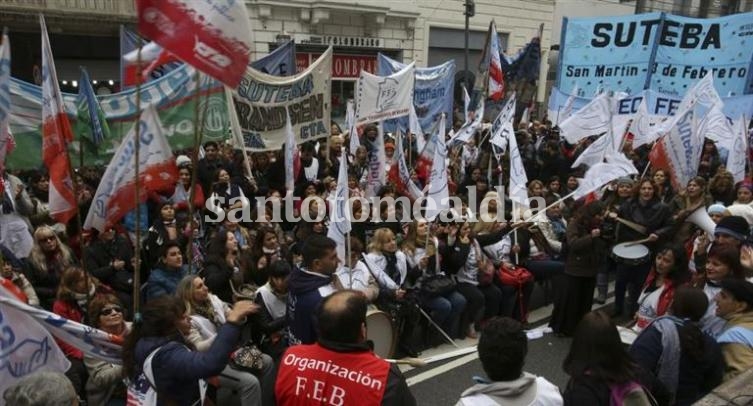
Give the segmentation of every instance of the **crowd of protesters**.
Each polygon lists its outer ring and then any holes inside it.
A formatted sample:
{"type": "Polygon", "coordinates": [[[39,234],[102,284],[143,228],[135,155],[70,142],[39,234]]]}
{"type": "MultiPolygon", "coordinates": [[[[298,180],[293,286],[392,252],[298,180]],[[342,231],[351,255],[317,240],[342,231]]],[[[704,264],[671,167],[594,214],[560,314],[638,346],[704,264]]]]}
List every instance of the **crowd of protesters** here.
{"type": "MultiPolygon", "coordinates": [[[[529,213],[512,213],[510,201],[494,187],[507,184],[509,163],[495,161],[488,142],[488,124],[469,143],[453,146],[448,153],[448,188],[463,203],[444,212],[435,220],[386,221],[410,210],[402,205],[383,205],[372,211],[355,204],[351,215],[368,220],[352,224],[347,259],[339,259],[337,243],[326,237],[340,165],[348,165],[348,196],[365,196],[377,127],[365,126],[356,150],[341,152],[351,141],[334,123],[331,138],[301,144],[293,194],[312,203],[306,207],[295,201],[292,212],[314,212],[312,221],[274,221],[276,210],[287,208],[283,151],[251,153],[246,163],[243,153],[222,142],[205,142],[203,157],[194,163],[191,150],[175,154],[180,177],[173,190],[146,192],[148,200],[105,231],[81,230],[76,219],[67,224],[56,223],[48,212],[49,177],[43,170],[7,173],[2,203],[2,277],[20,287],[30,304],[126,338],[123,366],[92,359],[61,340],[60,345],[72,364],[67,374],[80,398],[92,404],[123,404],[126,393],[123,377],[135,379],[154,356],[155,387],[161,398],[188,405],[199,396],[198,379],[210,378],[210,388],[229,389],[245,405],[295,403],[301,385],[317,385],[294,380],[286,360],[314,359],[323,352],[336,353],[344,366],[367,362],[375,376],[348,378],[350,386],[383,387],[368,397],[372,403],[411,404],[412,399],[398,371],[366,359],[368,351],[361,329],[361,305],[386,313],[393,323],[394,357],[417,357],[422,350],[453,339],[495,337],[514,340],[527,322],[531,293],[538,285],[554,305],[550,325],[556,334],[575,338],[564,367],[572,379],[563,391],[565,404],[606,404],[617,386],[627,394],[635,383],[666,403],[689,404],[723,381],[753,366],[753,284],[753,250],[749,245],[753,223],[753,179],[734,183],[712,141],[705,144],[697,176],[681,188],[673,188],[667,168],[649,167],[647,146],[633,151],[628,137],[623,149],[644,177],[618,179],[582,200],[563,199],[576,189],[585,169],[569,167],[593,139],[568,145],[548,121],[521,124],[515,135],[529,182],[527,195],[545,200],[546,213],[531,219],[529,213]],[[609,280],[615,279],[613,318],[641,334],[628,352],[615,341],[614,322],[602,313],[590,313],[594,303],[606,303],[609,280]],[[639,241],[649,253],[638,259],[612,255],[614,245],[639,241]],[[226,212],[250,207],[253,222],[227,216],[220,222],[208,221],[218,208],[226,212]],[[716,223],[713,233],[704,232],[693,221],[701,212],[716,223]],[[332,332],[339,323],[349,323],[352,338],[332,332]],[[327,298],[339,290],[351,293],[327,305],[327,298]],[[131,325],[135,306],[143,307],[142,319],[131,325]],[[140,301],[134,304],[134,289],[140,292],[140,301]]],[[[78,169],[74,179],[81,216],[87,214],[104,168],[78,169]]],[[[491,381],[516,381],[515,385],[547,384],[522,373],[522,362],[509,373],[489,364],[480,356],[491,381]]],[[[404,143],[412,168],[420,158],[415,138],[409,134],[404,143]]],[[[388,171],[397,143],[389,133],[384,137],[388,171]]],[[[519,345],[486,341],[480,348],[514,351],[519,345]]],[[[400,195],[393,182],[378,189],[378,197],[400,195]]],[[[416,170],[411,179],[422,189],[429,180],[416,170]]],[[[344,396],[331,387],[326,395],[334,404],[344,396]]]]}

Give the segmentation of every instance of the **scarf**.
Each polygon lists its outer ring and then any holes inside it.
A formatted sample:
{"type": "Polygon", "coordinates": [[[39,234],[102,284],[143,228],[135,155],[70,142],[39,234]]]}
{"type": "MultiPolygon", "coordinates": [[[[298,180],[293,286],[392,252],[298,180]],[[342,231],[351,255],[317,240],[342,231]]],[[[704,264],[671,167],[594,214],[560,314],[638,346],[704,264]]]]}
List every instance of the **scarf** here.
{"type": "MultiPolygon", "coordinates": [[[[657,306],[657,316],[664,315],[673,301],[675,291],[675,287],[671,279],[667,276],[665,276],[663,283],[664,288],[659,298],[657,306]]],[[[652,268],[644,283],[643,290],[646,290],[652,286],[653,286],[657,276],[655,268],[652,268]]],[[[662,286],[656,286],[656,289],[660,288],[662,286]]]]}
{"type": "Polygon", "coordinates": [[[656,376],[667,388],[673,395],[676,394],[679,377],[679,366],[681,354],[681,345],[677,328],[683,324],[683,321],[673,316],[662,316],[652,323],[661,335],[662,351],[657,364],[656,376]]]}
{"type": "Polygon", "coordinates": [[[194,313],[207,319],[213,324],[219,328],[219,321],[210,300],[208,299],[203,303],[198,303],[192,302],[193,309],[194,313]]]}

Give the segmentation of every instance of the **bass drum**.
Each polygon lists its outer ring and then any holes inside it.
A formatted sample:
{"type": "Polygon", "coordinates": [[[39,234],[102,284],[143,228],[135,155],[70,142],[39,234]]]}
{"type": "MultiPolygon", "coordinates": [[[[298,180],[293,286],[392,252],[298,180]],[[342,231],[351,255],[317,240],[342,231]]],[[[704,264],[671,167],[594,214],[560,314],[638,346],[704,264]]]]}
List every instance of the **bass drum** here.
{"type": "Polygon", "coordinates": [[[374,309],[367,312],[366,321],[367,335],[367,339],[372,341],[374,345],[374,353],[384,359],[391,359],[394,355],[397,344],[397,333],[394,328],[391,317],[386,313],[382,311],[374,309]]]}

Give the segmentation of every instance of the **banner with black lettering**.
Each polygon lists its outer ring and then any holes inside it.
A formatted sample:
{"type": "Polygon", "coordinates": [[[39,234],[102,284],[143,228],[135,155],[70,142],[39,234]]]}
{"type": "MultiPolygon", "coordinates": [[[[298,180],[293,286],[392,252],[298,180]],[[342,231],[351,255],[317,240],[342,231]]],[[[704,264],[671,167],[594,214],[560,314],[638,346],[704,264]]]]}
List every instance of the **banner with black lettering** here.
{"type": "Polygon", "coordinates": [[[280,77],[269,75],[251,68],[247,69],[238,87],[233,94],[234,103],[238,116],[245,148],[250,151],[279,150],[286,140],[286,113],[289,113],[296,139],[296,144],[325,137],[330,134],[331,99],[331,78],[332,48],[330,47],[306,70],[293,76],[280,77]]]}
{"type": "Polygon", "coordinates": [[[592,95],[597,88],[634,94],[648,88],[664,93],[682,97],[692,84],[711,72],[718,92],[722,95],[739,95],[753,93],[753,48],[749,44],[753,35],[753,13],[744,13],[715,18],[700,19],[677,16],[663,13],[649,13],[637,15],[568,19],[564,19],[557,83],[557,87],[568,95],[577,83],[581,95],[592,95]]]}

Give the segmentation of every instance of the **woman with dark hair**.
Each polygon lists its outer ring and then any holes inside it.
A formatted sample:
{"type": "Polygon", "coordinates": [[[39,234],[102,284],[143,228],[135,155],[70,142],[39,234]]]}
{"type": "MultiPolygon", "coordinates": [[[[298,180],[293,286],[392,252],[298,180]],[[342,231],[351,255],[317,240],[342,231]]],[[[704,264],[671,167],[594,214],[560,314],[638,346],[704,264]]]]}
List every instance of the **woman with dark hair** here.
{"type": "Polygon", "coordinates": [[[192,405],[201,399],[200,387],[205,379],[219,375],[228,364],[228,356],[238,343],[241,327],[256,306],[252,302],[244,301],[237,302],[226,315],[226,322],[219,327],[214,340],[208,350],[203,352],[194,351],[181,335],[190,332],[190,320],[182,300],[171,296],[166,296],[147,303],[142,310],[142,322],[134,324],[132,331],[126,338],[122,352],[124,377],[135,383],[147,385],[144,368],[150,368],[155,380],[148,384],[154,386],[160,404],[192,405]]]}
{"type": "Polygon", "coordinates": [[[178,282],[187,274],[187,269],[184,264],[181,247],[176,241],[167,241],[162,248],[162,253],[156,266],[151,272],[147,281],[146,292],[146,301],[151,300],[164,295],[173,295],[176,290],[178,282]]]}
{"type": "Polygon", "coordinates": [[[240,286],[243,282],[242,269],[237,242],[233,233],[229,231],[217,232],[214,237],[210,240],[208,248],[209,253],[203,270],[207,287],[223,301],[227,303],[234,303],[233,290],[233,286],[240,286]]]}
{"type": "Polygon", "coordinates": [[[180,228],[184,227],[188,224],[189,212],[189,203],[191,199],[191,194],[193,193],[193,215],[198,218],[200,211],[204,208],[205,197],[203,189],[198,181],[195,183],[193,192],[191,191],[192,175],[192,169],[190,164],[179,166],[179,180],[175,187],[173,195],[170,197],[170,201],[173,205],[177,221],[180,228]]]}
{"type": "Polygon", "coordinates": [[[564,275],[560,277],[554,300],[554,304],[550,326],[555,333],[568,336],[572,334],[581,318],[591,310],[596,282],[596,275],[598,270],[605,266],[608,243],[601,236],[600,226],[605,207],[603,202],[595,201],[579,208],[567,228],[567,243],[570,250],[566,260],[564,275]]]}
{"type": "Polygon", "coordinates": [[[709,301],[701,290],[685,286],[677,288],[667,315],[659,317],[644,329],[630,347],[629,353],[636,363],[656,376],[674,397],[675,405],[691,405],[721,383],[724,367],[720,346],[713,338],[702,332],[698,323],[705,312],[709,301]]]}
{"type": "Polygon", "coordinates": [[[227,212],[234,209],[238,209],[244,206],[246,197],[240,186],[231,180],[230,174],[226,169],[220,168],[215,172],[214,181],[212,188],[212,192],[208,200],[212,202],[213,206],[221,208],[227,212]]]}
{"type": "Polygon", "coordinates": [[[645,402],[639,404],[647,404],[650,394],[661,404],[667,404],[664,399],[668,400],[666,389],[647,372],[634,363],[621,341],[617,328],[606,313],[595,311],[585,315],[576,327],[570,349],[563,363],[563,369],[570,377],[563,397],[565,406],[608,406],[621,403],[612,403],[612,397],[643,387],[644,393],[640,394],[645,402]]]}
{"type": "Polygon", "coordinates": [[[661,248],[656,254],[654,264],[646,280],[638,301],[638,310],[635,316],[635,324],[632,329],[639,332],[645,328],[655,319],[665,314],[672,302],[676,289],[688,283],[690,276],[688,269],[688,261],[685,249],[677,245],[668,245],[661,248]]]}
{"type": "MultiPolygon", "coordinates": [[[[126,388],[123,383],[122,374],[122,366],[86,355],[83,360],[89,375],[86,387],[88,405],[125,405],[126,397],[126,388]]],[[[94,297],[89,304],[90,325],[121,339],[125,337],[131,328],[131,324],[125,321],[123,305],[115,295],[105,294],[94,297]]]]}
{"type": "Polygon", "coordinates": [[[260,347],[265,353],[269,354],[277,361],[288,346],[286,310],[288,293],[288,280],[293,267],[286,261],[277,261],[270,266],[268,273],[268,281],[258,289],[255,301],[261,308],[257,316],[260,337],[256,341],[261,343],[260,347]]]}
{"type": "Polygon", "coordinates": [[[57,233],[64,233],[65,229],[65,225],[58,223],[50,217],[49,210],[49,204],[48,199],[50,182],[49,177],[46,173],[39,171],[34,171],[29,177],[28,181],[29,187],[29,195],[32,205],[32,211],[28,215],[29,220],[34,228],[43,225],[48,225],[53,227],[57,233]]]}
{"type": "Polygon", "coordinates": [[[726,206],[732,205],[736,197],[735,182],[732,174],[728,171],[724,170],[725,171],[719,171],[710,179],[708,189],[714,202],[718,202],[726,206]]]}
{"type": "Polygon", "coordinates": [[[163,248],[168,241],[176,241],[180,247],[185,247],[187,241],[182,231],[177,224],[173,204],[166,200],[157,206],[158,212],[152,226],[148,230],[146,239],[143,246],[142,265],[142,270],[150,270],[154,268],[163,252],[163,248]]]}
{"type": "MultiPolygon", "coordinates": [[[[658,188],[651,180],[645,179],[640,181],[636,196],[620,206],[619,213],[610,213],[609,217],[613,218],[618,217],[636,224],[646,230],[637,230],[635,226],[629,227],[622,223],[618,224],[616,231],[616,243],[636,241],[649,238],[645,244],[650,251],[655,250],[657,241],[668,236],[672,228],[671,214],[667,205],[659,201],[658,188]]],[[[618,317],[623,314],[626,290],[628,294],[629,302],[627,314],[632,316],[637,309],[638,297],[652,264],[648,255],[643,262],[636,264],[631,261],[621,261],[618,257],[616,271],[614,316],[618,317]]]]}
{"type": "Polygon", "coordinates": [[[702,330],[713,337],[717,337],[723,330],[725,323],[724,319],[716,315],[716,303],[713,298],[721,291],[721,282],[726,279],[730,278],[740,280],[744,280],[744,271],[740,261],[740,252],[738,248],[731,244],[723,244],[715,243],[707,254],[707,258],[705,272],[705,280],[702,288],[708,299],[709,303],[706,313],[701,320],[702,330]]]}
{"type": "MultiPolygon", "coordinates": [[[[268,270],[277,260],[288,260],[288,250],[281,242],[275,229],[270,226],[263,226],[258,229],[249,260],[249,274],[245,275],[246,280],[249,280],[258,286],[262,286],[268,282],[268,270]]],[[[326,234],[318,233],[324,235],[326,234]]]]}
{"type": "Polygon", "coordinates": [[[101,281],[113,288],[119,300],[130,310],[132,298],[134,271],[132,262],[133,256],[133,247],[126,237],[119,234],[112,226],[101,232],[92,230],[93,241],[84,247],[83,262],[87,270],[101,281]]]}
{"type": "Polygon", "coordinates": [[[657,187],[657,196],[661,202],[666,203],[671,202],[674,196],[674,190],[673,190],[670,177],[668,175],[666,169],[658,168],[653,171],[651,178],[653,182],[657,187]]]}

